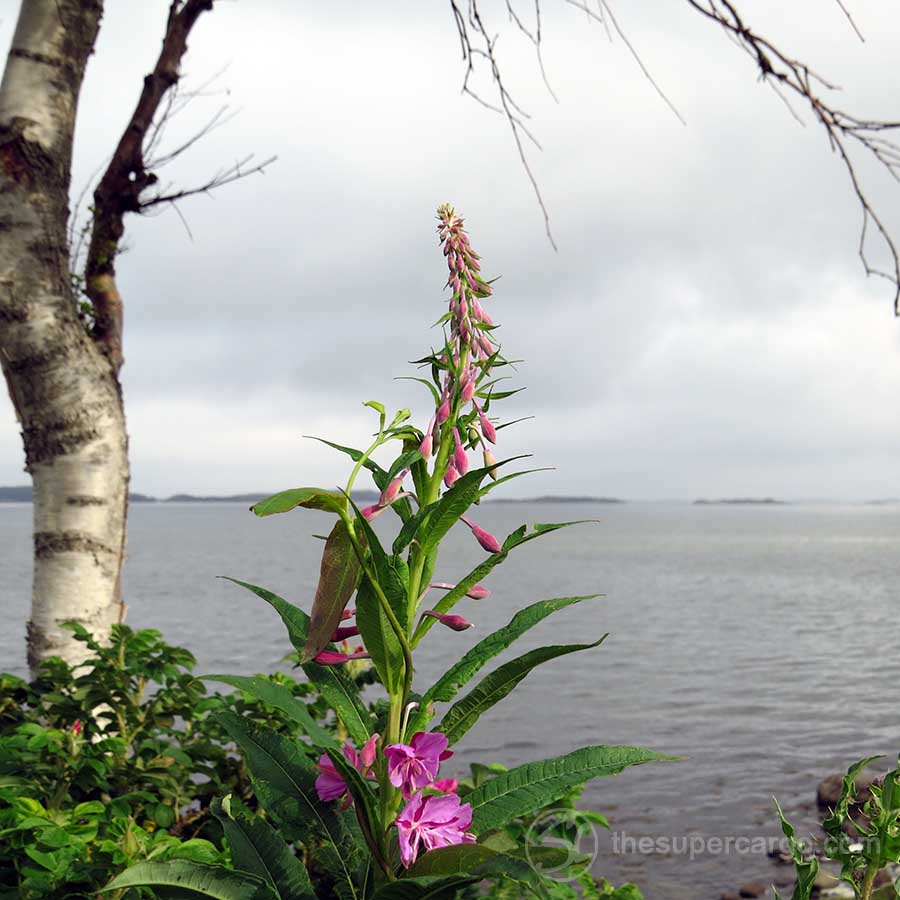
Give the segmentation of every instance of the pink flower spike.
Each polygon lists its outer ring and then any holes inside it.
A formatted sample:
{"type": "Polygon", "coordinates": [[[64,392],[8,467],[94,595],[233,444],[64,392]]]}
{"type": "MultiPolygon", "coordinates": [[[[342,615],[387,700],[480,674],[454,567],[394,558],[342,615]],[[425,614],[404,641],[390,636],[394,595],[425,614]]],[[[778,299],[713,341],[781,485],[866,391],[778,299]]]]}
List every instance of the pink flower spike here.
{"type": "Polygon", "coordinates": [[[459,473],[451,463],[446,472],[444,478],[444,483],[447,488],[452,487],[459,477],[459,473]]]}
{"type": "Polygon", "coordinates": [[[461,443],[460,436],[457,428],[455,427],[452,429],[455,442],[454,461],[454,466],[459,473],[463,476],[468,471],[469,463],[467,455],[461,443]]]}
{"type": "Polygon", "coordinates": [[[471,826],[472,812],[470,804],[463,804],[456,794],[428,795],[420,793],[410,800],[399,814],[396,821],[402,866],[409,868],[415,861],[421,849],[426,851],[445,846],[475,842],[475,836],[465,830],[471,826]]]}
{"type": "Polygon", "coordinates": [[[487,551],[493,553],[497,553],[501,551],[501,546],[495,537],[469,520],[464,516],[459,517],[472,531],[473,535],[482,547],[487,551]]]}
{"type": "Polygon", "coordinates": [[[451,778],[437,780],[428,787],[444,793],[450,793],[455,794],[458,788],[458,780],[451,778]]]}
{"type": "Polygon", "coordinates": [[[455,631],[464,631],[475,626],[461,615],[453,614],[442,614],[432,610],[425,610],[421,615],[429,616],[434,618],[447,627],[455,631]]]}
{"type": "Polygon", "coordinates": [[[340,665],[352,660],[370,658],[370,654],[361,649],[351,653],[346,653],[324,650],[319,653],[312,661],[320,665],[340,665]]]}
{"type": "Polygon", "coordinates": [[[467,591],[466,596],[476,600],[485,599],[491,595],[491,591],[488,589],[480,585],[475,585],[467,591]]]}
{"type": "Polygon", "coordinates": [[[332,642],[340,642],[350,637],[357,636],[360,634],[359,628],[355,626],[349,626],[336,628],[331,638],[332,642]]]}
{"type": "Polygon", "coordinates": [[[417,732],[412,738],[409,745],[400,743],[390,745],[383,750],[387,759],[389,780],[392,785],[401,789],[402,796],[407,800],[418,790],[431,784],[436,778],[441,761],[453,754],[447,751],[449,741],[444,734],[437,732],[417,732]]]}

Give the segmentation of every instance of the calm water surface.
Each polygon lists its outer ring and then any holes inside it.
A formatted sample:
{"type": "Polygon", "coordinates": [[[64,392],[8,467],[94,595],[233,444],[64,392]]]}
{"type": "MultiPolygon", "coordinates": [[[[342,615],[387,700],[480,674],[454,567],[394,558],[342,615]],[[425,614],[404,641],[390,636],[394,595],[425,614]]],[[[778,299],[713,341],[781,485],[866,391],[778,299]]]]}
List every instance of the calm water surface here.
{"type": "MultiPolygon", "coordinates": [[[[636,838],[777,836],[770,798],[775,793],[801,822],[809,822],[817,780],[862,755],[900,751],[900,656],[895,638],[900,595],[900,508],[855,506],[707,507],[654,504],[612,506],[493,504],[478,510],[478,524],[502,536],[523,522],[599,518],[601,522],[556,533],[517,551],[488,578],[493,597],[457,607],[479,626],[461,635],[435,628],[420,649],[416,687],[423,688],[461,652],[528,603],[547,597],[602,592],[606,597],[557,614],[533,630],[501,660],[543,643],[580,642],[611,632],[601,648],[547,664],[529,677],[466,736],[450,766],[462,770],[468,760],[498,760],[510,765],[596,743],[641,745],[687,758],[681,762],[642,766],[591,784],[584,797],[589,805],[608,814],[615,830],[636,838]]],[[[214,575],[230,575],[265,586],[307,609],[317,577],[323,516],[309,511],[257,521],[240,505],[138,505],[133,506],[125,582],[129,625],[163,629],[169,640],[189,647],[198,657],[198,671],[272,671],[290,648],[277,616],[259,600],[214,575]]],[[[703,900],[744,882],[783,876],[763,854],[702,854],[692,860],[676,853],[615,852],[611,835],[602,835],[598,869],[616,881],[635,880],[650,900],[703,900]]],[[[0,634],[0,667],[21,673],[30,575],[30,505],[0,505],[0,571],[5,628],[0,634]]],[[[451,582],[484,555],[464,528],[451,533],[437,576],[451,582]]]]}

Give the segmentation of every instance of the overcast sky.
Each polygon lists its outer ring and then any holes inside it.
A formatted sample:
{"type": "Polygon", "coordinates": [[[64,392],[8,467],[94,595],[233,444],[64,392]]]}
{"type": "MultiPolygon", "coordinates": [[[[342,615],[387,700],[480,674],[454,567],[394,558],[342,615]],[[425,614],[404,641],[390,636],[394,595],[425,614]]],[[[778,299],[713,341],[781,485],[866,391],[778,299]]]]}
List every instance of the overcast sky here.
{"type": "MultiPolygon", "coordinates": [[[[127,224],[128,251],[118,265],[126,315],[124,384],[135,490],[164,497],[175,492],[230,493],[345,481],[344,458],[301,436],[318,435],[363,445],[374,423],[362,400],[412,407],[420,426],[430,414],[423,388],[398,380],[439,336],[428,328],[443,313],[445,268],[434,231],[434,208],[447,199],[463,213],[486,274],[502,276],[490,306],[507,356],[523,359],[514,380],[528,389],[495,409],[505,418],[536,417],[501,433],[503,452],[529,452],[556,471],[515,483],[519,494],[586,493],[645,498],[745,495],[853,499],[900,495],[900,324],[893,318],[891,285],[866,278],[855,255],[860,219],[844,171],[804,109],[801,129],[742,52],[684,2],[614,2],[621,25],[688,124],[683,126],[658,97],[622,45],[561,0],[544,2],[544,64],[558,104],[542,84],[532,49],[506,21],[501,1],[482,0],[509,87],[529,113],[543,152],[529,151],[559,249],[554,253],[505,121],[461,94],[462,63],[448,3],[235,0],[202,17],[190,42],[186,85],[195,87],[226,66],[216,95],[197,101],[172,128],[173,144],[224,103],[239,114],[165,172],[187,186],[246,153],[279,156],[267,173],[181,204],[193,240],[173,211],[127,224]]],[[[877,0],[846,0],[867,40],[859,43],[834,0],[742,0],[748,22],[843,86],[842,107],[886,119],[900,119],[900,12],[877,0]]],[[[75,195],[110,153],[158,51],[168,0],[109,0],[100,38],[88,71],[77,125],[75,195]]],[[[11,403],[0,399],[0,484],[25,484],[22,449],[11,403]]],[[[863,165],[875,202],[900,235],[900,188],[863,165]]],[[[6,13],[0,27],[5,49],[14,19],[6,13]]]]}

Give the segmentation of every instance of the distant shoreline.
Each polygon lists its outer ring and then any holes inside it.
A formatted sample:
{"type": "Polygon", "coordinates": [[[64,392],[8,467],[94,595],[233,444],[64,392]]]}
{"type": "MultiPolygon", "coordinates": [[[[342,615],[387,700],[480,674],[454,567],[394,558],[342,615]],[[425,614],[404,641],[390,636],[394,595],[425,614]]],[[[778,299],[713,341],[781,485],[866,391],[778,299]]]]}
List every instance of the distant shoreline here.
{"type": "MultiPolygon", "coordinates": [[[[146,494],[134,493],[128,494],[131,503],[243,503],[252,504],[271,496],[274,492],[268,493],[252,493],[229,495],[197,495],[181,493],[164,498],[157,498],[146,494]]],[[[491,498],[490,503],[572,503],[623,504],[628,501],[616,498],[588,496],[547,495],[531,498],[491,498]]],[[[28,486],[0,487],[0,502],[32,502],[32,488],[28,486]]],[[[374,491],[362,490],[353,492],[354,501],[369,503],[378,499],[378,493],[374,491]]]]}
{"type": "Polygon", "coordinates": [[[775,505],[790,505],[787,501],[778,500],[773,498],[722,498],[718,499],[698,499],[692,502],[694,506],[716,505],[764,505],[768,506],[775,505]]]}

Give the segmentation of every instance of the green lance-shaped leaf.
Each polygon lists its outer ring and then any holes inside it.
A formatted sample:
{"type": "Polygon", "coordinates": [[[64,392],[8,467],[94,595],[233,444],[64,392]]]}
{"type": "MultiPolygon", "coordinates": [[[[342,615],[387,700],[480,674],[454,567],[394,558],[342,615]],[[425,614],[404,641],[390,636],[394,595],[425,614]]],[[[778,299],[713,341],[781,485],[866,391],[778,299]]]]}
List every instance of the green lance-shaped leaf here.
{"type": "Polygon", "coordinates": [[[506,626],[490,634],[474,646],[426,691],[418,708],[410,719],[408,734],[423,730],[431,716],[427,708],[434,702],[449,702],[455,697],[459,690],[491,659],[508,647],[519,637],[552,613],[583,601],[595,599],[601,595],[587,595],[539,601],[517,612],[506,626]]]}
{"type": "Polygon", "coordinates": [[[103,889],[102,893],[140,887],[169,887],[214,900],[272,900],[273,896],[262,879],[253,874],[185,860],[145,861],[132,866],[118,875],[103,889]]]}
{"type": "Polygon", "coordinates": [[[480,837],[503,826],[513,819],[529,814],[558,800],[570,790],[594,778],[618,774],[628,767],[652,761],[673,760],[677,758],[641,748],[597,745],[580,749],[566,755],[520,766],[498,776],[466,795],[465,801],[471,805],[473,813],[472,831],[480,837]]]}
{"type": "Polygon", "coordinates": [[[347,510],[346,498],[338,492],[327,491],[320,488],[305,487],[286,490],[278,493],[258,502],[249,508],[260,517],[287,512],[296,508],[300,507],[331,512],[340,515],[347,510]]]}
{"type": "MultiPolygon", "coordinates": [[[[777,800],[773,798],[781,824],[782,830],[789,843],[790,851],[797,875],[797,882],[793,891],[791,900],[809,900],[818,874],[819,860],[814,856],[804,860],[802,844],[795,837],[795,830],[793,826],[786,818],[777,800]]],[[[780,899],[780,895],[776,891],[775,896],[780,899]]]]}
{"type": "Polygon", "coordinates": [[[481,844],[461,844],[436,849],[425,853],[407,870],[406,877],[412,878],[429,876],[434,877],[458,875],[471,875],[484,879],[501,877],[515,882],[538,896],[545,896],[542,877],[530,862],[492,849],[481,844]]]}
{"type": "Polygon", "coordinates": [[[355,896],[353,872],[361,851],[345,815],[336,813],[332,805],[320,802],[315,787],[318,769],[293,742],[265,726],[257,726],[240,716],[225,710],[215,716],[242,751],[250,773],[255,792],[265,810],[276,819],[298,830],[304,840],[311,838],[322,840],[336,848],[333,858],[338,861],[332,874],[355,896]]]}
{"type": "Polygon", "coordinates": [[[320,575],[312,608],[306,643],[301,659],[302,663],[309,662],[331,643],[333,634],[340,622],[342,614],[359,581],[360,564],[344,519],[338,519],[327,539],[320,566],[320,575]]]}
{"type": "Polygon", "coordinates": [[[564,655],[596,647],[605,640],[605,635],[597,641],[589,644],[555,645],[535,649],[499,667],[483,679],[474,689],[449,709],[436,730],[444,733],[452,745],[457,742],[477,721],[482,714],[505,697],[538,665],[564,655]]]}
{"type": "MultiPolygon", "coordinates": [[[[523,525],[507,536],[501,547],[501,551],[490,555],[457,583],[455,587],[444,595],[434,607],[435,611],[442,614],[449,612],[468,590],[484,578],[498,565],[505,561],[510,551],[531,541],[560,529],[578,524],[583,524],[586,519],[560,523],[536,523],[529,533],[527,525],[523,525]]],[[[412,644],[414,648],[422,638],[434,624],[436,619],[426,616],[417,627],[412,644]]]]}
{"type": "Polygon", "coordinates": [[[269,823],[260,817],[250,814],[235,797],[229,795],[222,800],[214,799],[211,805],[211,811],[221,824],[230,849],[236,869],[248,872],[261,878],[268,886],[272,896],[278,900],[315,900],[315,894],[306,867],[269,823]]]}
{"type": "Polygon", "coordinates": [[[458,891],[463,887],[482,881],[481,877],[454,875],[456,876],[407,878],[387,883],[374,892],[372,900],[454,900],[458,895],[458,891]]]}
{"type": "Polygon", "coordinates": [[[360,630],[360,634],[381,682],[389,693],[397,691],[403,683],[404,669],[404,659],[402,649],[396,634],[390,623],[368,578],[364,577],[358,591],[356,603],[356,623],[360,630]]]}
{"type": "MultiPolygon", "coordinates": [[[[310,662],[303,666],[304,672],[341,719],[353,741],[359,746],[363,745],[372,732],[372,717],[363,702],[356,684],[339,666],[323,666],[310,662]]],[[[280,616],[286,627],[292,644],[298,652],[302,653],[306,643],[310,618],[301,610],[272,592],[260,587],[222,575],[222,577],[250,591],[273,607],[280,616]]]]}
{"type": "Polygon", "coordinates": [[[317,723],[309,711],[306,704],[294,696],[288,687],[260,676],[238,676],[222,674],[200,675],[203,680],[214,681],[230,685],[283,712],[299,725],[315,744],[322,747],[336,745],[333,735],[317,723]]]}

